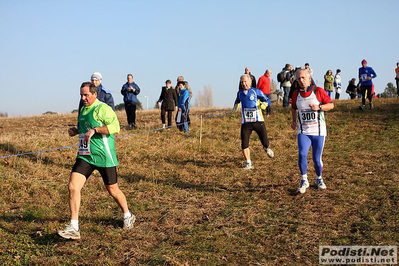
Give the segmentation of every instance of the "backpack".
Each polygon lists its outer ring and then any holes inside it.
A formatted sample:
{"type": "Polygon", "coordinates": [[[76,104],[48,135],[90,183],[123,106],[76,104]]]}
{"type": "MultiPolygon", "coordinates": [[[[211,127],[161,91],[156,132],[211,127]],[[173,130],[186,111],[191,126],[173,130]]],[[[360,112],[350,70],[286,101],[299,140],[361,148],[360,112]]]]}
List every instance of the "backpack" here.
{"type": "Polygon", "coordinates": [[[286,77],[285,78],[285,73],[284,73],[285,71],[284,70],[280,72],[277,74],[277,81],[281,83],[285,81],[286,77]]]}

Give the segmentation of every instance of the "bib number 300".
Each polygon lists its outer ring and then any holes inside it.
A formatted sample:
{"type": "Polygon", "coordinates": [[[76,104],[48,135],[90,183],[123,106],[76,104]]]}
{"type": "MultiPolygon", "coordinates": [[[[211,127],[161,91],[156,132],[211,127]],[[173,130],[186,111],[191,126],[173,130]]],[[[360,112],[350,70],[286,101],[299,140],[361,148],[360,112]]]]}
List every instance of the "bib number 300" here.
{"type": "Polygon", "coordinates": [[[79,139],[78,154],[81,155],[89,155],[91,154],[90,149],[90,143],[85,143],[84,140],[84,134],[79,134],[79,139]]]}

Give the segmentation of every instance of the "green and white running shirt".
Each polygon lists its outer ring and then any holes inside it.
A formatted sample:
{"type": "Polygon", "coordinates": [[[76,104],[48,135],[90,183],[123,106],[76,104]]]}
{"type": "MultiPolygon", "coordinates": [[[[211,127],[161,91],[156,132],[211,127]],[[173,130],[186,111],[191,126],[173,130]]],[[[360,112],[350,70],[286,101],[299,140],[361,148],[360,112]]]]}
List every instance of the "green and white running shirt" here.
{"type": "Polygon", "coordinates": [[[106,125],[110,134],[109,135],[96,133],[92,137],[90,141],[89,148],[91,154],[85,155],[80,155],[78,151],[77,158],[83,159],[90,164],[100,167],[113,167],[118,165],[115,148],[114,133],[118,133],[120,129],[119,122],[115,113],[110,106],[96,99],[96,101],[91,105],[87,107],[82,107],[78,120],[79,124],[79,134],[84,134],[93,127],[100,127],[106,125]]]}

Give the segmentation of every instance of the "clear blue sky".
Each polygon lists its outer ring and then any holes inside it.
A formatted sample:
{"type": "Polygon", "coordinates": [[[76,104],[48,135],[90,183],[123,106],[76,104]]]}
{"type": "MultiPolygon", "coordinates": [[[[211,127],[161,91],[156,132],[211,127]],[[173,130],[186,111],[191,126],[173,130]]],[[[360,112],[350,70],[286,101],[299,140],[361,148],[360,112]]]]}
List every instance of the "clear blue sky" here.
{"type": "MultiPolygon", "coordinates": [[[[273,71],[272,77],[276,80],[276,75],[286,63],[299,66],[309,62],[314,71],[314,78],[322,87],[324,73],[329,69],[341,69],[345,89],[349,79],[357,76],[361,61],[364,57],[379,76],[374,81],[377,93],[383,92],[387,82],[394,82],[394,70],[399,57],[398,11],[399,0],[321,1],[189,1],[56,1],[0,0],[0,112],[7,112],[9,116],[39,115],[47,111],[67,113],[78,107],[80,83],[89,80],[92,73],[99,70],[103,76],[103,85],[112,92],[116,104],[123,102],[120,88],[126,81],[126,74],[133,73],[135,82],[142,88],[141,96],[149,96],[151,108],[159,96],[160,90],[166,79],[171,79],[174,85],[178,75],[183,75],[190,84],[195,96],[206,84],[213,88],[214,105],[218,107],[231,107],[235,99],[239,78],[248,65],[257,79],[269,68],[273,71]]],[[[146,99],[139,98],[144,104],[146,99]]]]}

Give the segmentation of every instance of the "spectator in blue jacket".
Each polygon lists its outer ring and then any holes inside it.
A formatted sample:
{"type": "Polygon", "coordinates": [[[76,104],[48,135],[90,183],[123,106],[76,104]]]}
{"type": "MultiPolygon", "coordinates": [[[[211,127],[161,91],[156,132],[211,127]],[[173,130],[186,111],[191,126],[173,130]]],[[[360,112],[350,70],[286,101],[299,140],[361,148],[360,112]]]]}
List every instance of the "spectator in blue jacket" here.
{"type": "Polygon", "coordinates": [[[362,106],[360,106],[360,110],[365,110],[365,106],[366,98],[365,100],[366,93],[369,100],[370,108],[371,109],[373,109],[372,98],[373,98],[372,89],[373,84],[372,79],[376,77],[377,77],[377,75],[373,69],[373,68],[367,66],[367,62],[364,58],[361,62],[362,66],[359,70],[359,78],[361,86],[362,98],[362,106]]]}
{"type": "Polygon", "coordinates": [[[137,128],[136,123],[136,106],[138,102],[137,96],[140,92],[140,88],[139,87],[133,80],[133,75],[128,73],[127,78],[127,82],[122,86],[121,93],[124,96],[123,99],[125,106],[125,110],[127,115],[127,119],[129,127],[134,129],[137,128]]]}
{"type": "Polygon", "coordinates": [[[178,127],[180,131],[184,131],[185,133],[189,133],[188,127],[188,123],[190,106],[190,93],[186,87],[186,83],[183,81],[179,81],[177,85],[180,91],[180,93],[177,108],[178,106],[178,112],[176,120],[177,127],[178,127]]]}

